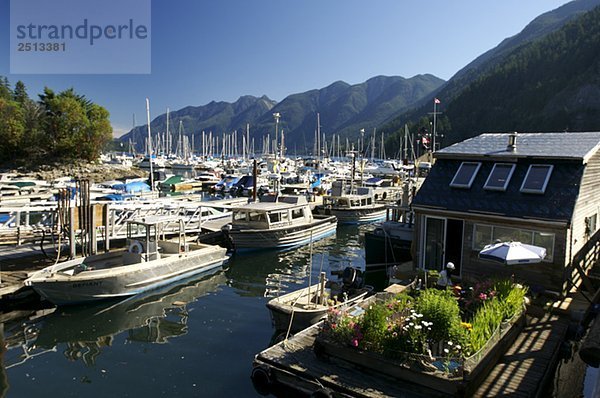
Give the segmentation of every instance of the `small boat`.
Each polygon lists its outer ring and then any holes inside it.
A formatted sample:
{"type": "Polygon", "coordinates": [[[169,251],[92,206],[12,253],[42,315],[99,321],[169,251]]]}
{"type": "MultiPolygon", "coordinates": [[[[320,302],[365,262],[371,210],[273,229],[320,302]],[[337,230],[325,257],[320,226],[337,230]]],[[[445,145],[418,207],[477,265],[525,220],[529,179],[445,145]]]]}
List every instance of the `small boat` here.
{"type": "Polygon", "coordinates": [[[373,287],[363,284],[363,279],[359,270],[348,266],[343,272],[342,283],[327,281],[323,272],[319,283],[286,294],[272,299],[266,305],[270,311],[275,330],[295,332],[302,330],[316,323],[327,315],[329,310],[343,307],[347,308],[363,300],[373,291],[373,287]]]}
{"type": "Polygon", "coordinates": [[[127,249],[79,258],[47,267],[34,273],[24,282],[26,286],[30,286],[45,299],[57,305],[74,304],[98,300],[131,296],[166,285],[221,266],[228,259],[226,249],[216,246],[186,242],[183,221],[172,217],[162,217],[157,216],[127,222],[127,249]],[[169,223],[179,223],[179,238],[174,240],[165,240],[163,230],[169,223]],[[158,239],[162,233],[163,239],[158,239]]]}
{"type": "Polygon", "coordinates": [[[307,244],[335,233],[337,226],[337,220],[335,216],[313,216],[308,202],[304,196],[288,196],[284,195],[272,196],[264,195],[259,202],[254,202],[233,209],[232,222],[223,228],[224,233],[229,237],[234,250],[245,249],[287,249],[307,244]]]}
{"type": "Polygon", "coordinates": [[[385,269],[389,265],[402,263],[412,259],[411,249],[414,233],[414,224],[395,221],[386,221],[376,226],[375,230],[365,232],[365,258],[367,270],[372,270],[380,268],[385,269]]]}
{"type": "Polygon", "coordinates": [[[369,187],[359,187],[355,190],[346,191],[341,182],[334,182],[331,195],[323,197],[323,204],[316,207],[317,213],[325,215],[332,215],[336,216],[341,224],[354,224],[365,223],[384,220],[386,215],[386,205],[383,203],[377,203],[375,197],[374,190],[369,187]]]}

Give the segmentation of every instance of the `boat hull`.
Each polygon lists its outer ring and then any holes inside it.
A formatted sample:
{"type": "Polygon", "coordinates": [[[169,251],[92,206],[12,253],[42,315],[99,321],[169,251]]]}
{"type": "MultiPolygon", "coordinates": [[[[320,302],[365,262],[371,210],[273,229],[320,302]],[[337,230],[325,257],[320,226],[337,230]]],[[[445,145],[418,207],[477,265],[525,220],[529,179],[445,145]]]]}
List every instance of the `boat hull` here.
{"type": "MultiPolygon", "coordinates": [[[[309,288],[307,287],[270,300],[266,305],[270,312],[273,325],[277,331],[285,331],[289,330],[294,333],[307,328],[316,323],[327,316],[327,312],[332,309],[351,306],[361,301],[370,293],[371,289],[367,288],[361,289],[345,301],[339,302],[334,305],[309,303],[309,288]]],[[[319,283],[310,287],[310,296],[316,297],[317,292],[319,288],[319,283]]]]}
{"type": "Polygon", "coordinates": [[[238,230],[232,229],[227,232],[232,243],[234,250],[271,249],[287,249],[303,245],[326,237],[335,233],[337,226],[337,222],[336,218],[331,216],[323,218],[315,218],[313,223],[282,228],[265,230],[261,229],[238,230]]]}
{"type": "MultiPolygon", "coordinates": [[[[202,249],[162,258],[157,260],[96,270],[89,270],[72,275],[60,271],[71,269],[78,264],[85,263],[86,257],[59,264],[59,267],[49,267],[35,273],[24,283],[33,288],[41,296],[54,304],[61,305],[75,304],[113,298],[132,296],[147,291],[158,288],[203,272],[222,266],[227,259],[226,250],[221,247],[209,247],[202,249]]],[[[129,254],[124,251],[123,256],[129,254]]]]}
{"type": "Polygon", "coordinates": [[[365,232],[365,252],[366,270],[386,269],[387,266],[401,263],[412,260],[411,248],[412,246],[412,238],[406,237],[396,236],[375,231],[365,232]]]}
{"type": "Polygon", "coordinates": [[[386,209],[384,204],[380,206],[375,206],[368,208],[333,208],[322,206],[317,208],[318,213],[324,215],[331,215],[335,216],[340,224],[359,224],[383,221],[386,217],[386,209]]]}

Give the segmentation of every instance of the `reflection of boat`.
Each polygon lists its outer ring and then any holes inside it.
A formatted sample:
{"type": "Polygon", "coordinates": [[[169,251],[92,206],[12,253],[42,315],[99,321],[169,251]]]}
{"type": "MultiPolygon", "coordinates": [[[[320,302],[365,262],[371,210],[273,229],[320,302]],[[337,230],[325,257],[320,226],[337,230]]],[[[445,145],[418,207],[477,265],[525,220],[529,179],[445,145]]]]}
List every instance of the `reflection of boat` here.
{"type": "Polygon", "coordinates": [[[186,305],[200,297],[216,291],[227,282],[225,275],[219,268],[216,274],[209,275],[205,273],[181,284],[173,285],[115,302],[111,301],[80,306],[64,307],[42,320],[36,342],[37,346],[51,348],[60,343],[69,343],[67,350],[93,346],[97,348],[101,346],[110,345],[113,336],[123,331],[129,330],[129,340],[157,343],[165,343],[169,337],[175,337],[187,333],[187,312],[186,305]]]}
{"type": "Polygon", "coordinates": [[[355,192],[347,192],[344,188],[341,182],[334,182],[331,195],[323,197],[323,204],[316,208],[319,214],[330,215],[336,216],[341,224],[350,224],[363,223],[384,220],[386,213],[386,206],[382,203],[377,203],[373,189],[369,187],[358,187],[355,192]]]}
{"type": "Polygon", "coordinates": [[[71,304],[103,299],[130,296],[165,285],[184,278],[219,267],[227,260],[226,249],[217,246],[189,243],[185,240],[183,221],[179,219],[180,232],[178,241],[158,240],[163,228],[175,220],[156,217],[137,221],[129,221],[127,226],[128,250],[112,252],[80,258],[45,268],[32,274],[24,283],[31,286],[44,298],[56,304],[71,304]],[[134,238],[141,235],[141,239],[134,238]]]}
{"type": "Polygon", "coordinates": [[[306,287],[272,299],[267,304],[276,330],[290,330],[294,332],[305,329],[326,316],[328,310],[352,305],[364,299],[374,288],[364,285],[360,271],[348,266],[343,273],[342,284],[325,280],[324,272],[322,273],[320,283],[306,287]]]}
{"type": "Polygon", "coordinates": [[[264,249],[275,248],[282,249],[296,247],[325,237],[336,232],[337,220],[332,216],[313,216],[305,197],[280,195],[278,196],[264,196],[261,202],[254,202],[244,206],[240,206],[233,209],[233,220],[231,225],[224,228],[232,242],[234,249],[264,249]]]}

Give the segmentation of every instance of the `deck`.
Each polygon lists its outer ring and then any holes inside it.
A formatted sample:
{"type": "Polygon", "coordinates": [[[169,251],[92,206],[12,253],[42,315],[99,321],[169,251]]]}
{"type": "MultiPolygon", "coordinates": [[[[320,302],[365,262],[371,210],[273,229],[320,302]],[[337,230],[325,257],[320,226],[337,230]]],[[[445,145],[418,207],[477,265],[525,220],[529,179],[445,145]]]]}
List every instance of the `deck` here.
{"type": "MultiPolygon", "coordinates": [[[[323,390],[334,391],[343,396],[358,397],[439,397],[448,395],[406,382],[402,382],[366,369],[362,369],[341,360],[329,357],[325,359],[318,358],[312,348],[318,329],[316,325],[297,334],[288,340],[277,344],[256,355],[254,363],[254,367],[266,372],[258,377],[268,374],[272,383],[269,388],[291,390],[308,394],[323,390]]],[[[558,349],[566,334],[568,320],[555,315],[545,315],[541,318],[528,318],[528,323],[515,342],[498,362],[473,395],[479,397],[511,396],[518,397],[538,397],[542,392],[545,384],[552,375],[557,359],[558,349]]],[[[258,390],[261,383],[254,383],[258,390]]]]}

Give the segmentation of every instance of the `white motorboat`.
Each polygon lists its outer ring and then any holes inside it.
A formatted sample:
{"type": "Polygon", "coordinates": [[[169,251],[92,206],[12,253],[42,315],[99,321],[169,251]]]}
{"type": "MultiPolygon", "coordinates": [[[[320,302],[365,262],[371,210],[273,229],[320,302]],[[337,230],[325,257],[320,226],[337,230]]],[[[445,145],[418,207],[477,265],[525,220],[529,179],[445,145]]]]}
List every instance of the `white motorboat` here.
{"type": "Polygon", "coordinates": [[[229,236],[234,250],[245,249],[286,249],[309,243],[335,233],[337,226],[337,219],[333,216],[313,216],[309,204],[304,196],[266,196],[261,197],[261,202],[254,202],[247,205],[233,208],[232,223],[224,227],[224,232],[229,236]]]}
{"type": "Polygon", "coordinates": [[[127,249],[79,258],[47,267],[32,274],[25,282],[25,286],[30,286],[44,298],[57,305],[72,304],[112,298],[131,296],[219,267],[228,259],[226,249],[216,246],[186,242],[182,219],[155,217],[134,221],[129,221],[127,227],[127,249]],[[174,240],[165,240],[163,229],[174,222],[179,224],[179,238],[174,240]]]}

